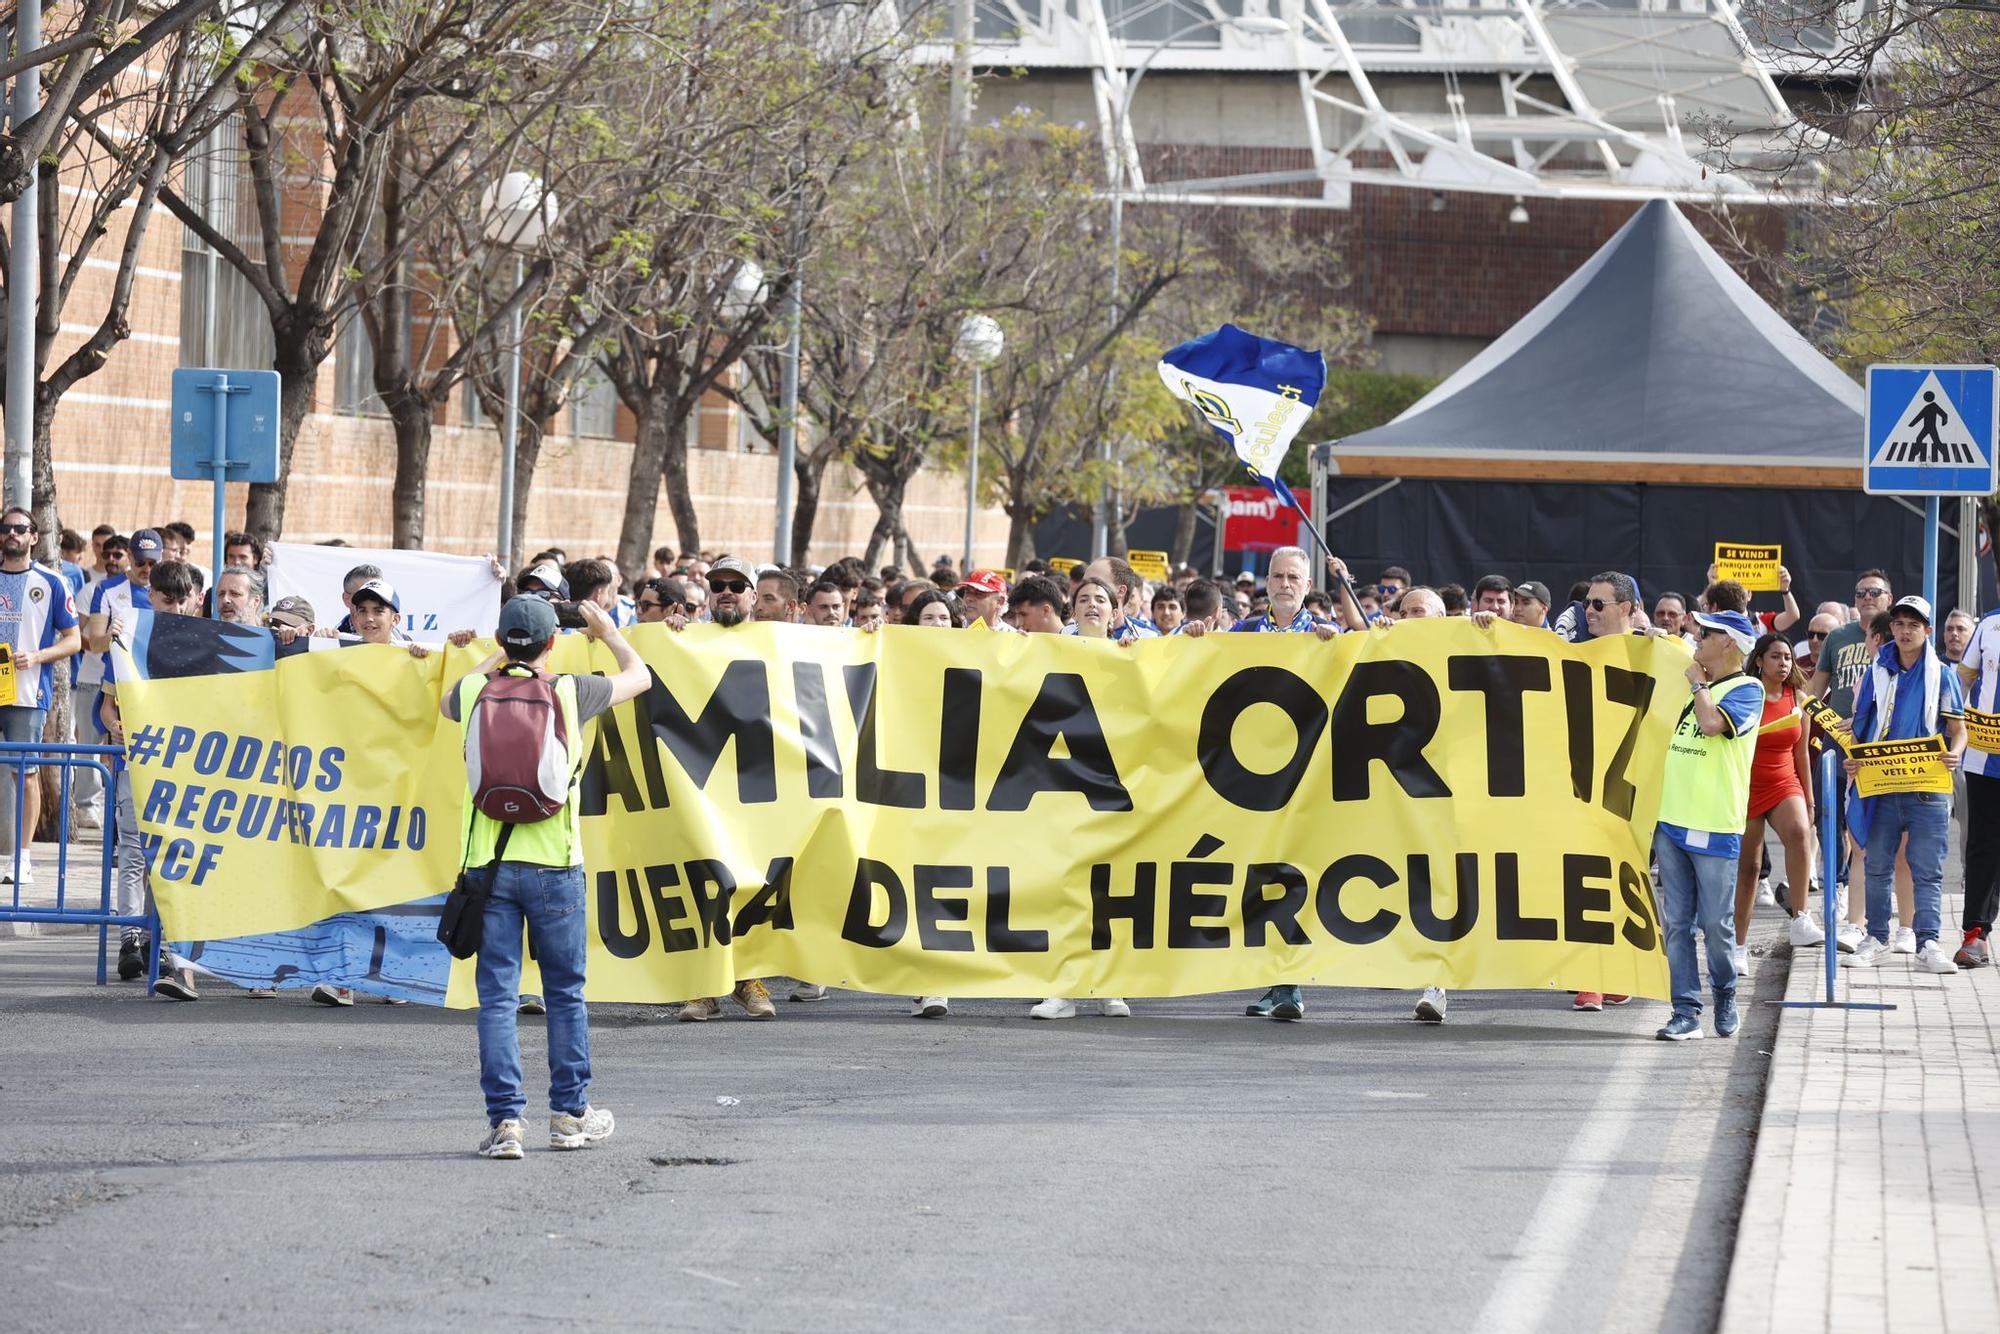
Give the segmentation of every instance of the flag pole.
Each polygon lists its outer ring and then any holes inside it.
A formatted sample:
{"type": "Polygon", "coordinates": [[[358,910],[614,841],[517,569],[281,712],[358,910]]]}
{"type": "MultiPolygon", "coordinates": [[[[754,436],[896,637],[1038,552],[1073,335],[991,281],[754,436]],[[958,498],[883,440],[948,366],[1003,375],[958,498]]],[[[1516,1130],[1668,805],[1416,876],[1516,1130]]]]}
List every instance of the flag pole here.
{"type": "MultiPolygon", "coordinates": [[[[1294,510],[1320,550],[1330,563],[1336,558],[1316,524],[1299,503],[1295,495],[1286,487],[1283,493],[1284,497],[1294,510]]],[[[1359,606],[1359,598],[1355,586],[1345,573],[1338,576],[1346,594],[1359,606]]]]}

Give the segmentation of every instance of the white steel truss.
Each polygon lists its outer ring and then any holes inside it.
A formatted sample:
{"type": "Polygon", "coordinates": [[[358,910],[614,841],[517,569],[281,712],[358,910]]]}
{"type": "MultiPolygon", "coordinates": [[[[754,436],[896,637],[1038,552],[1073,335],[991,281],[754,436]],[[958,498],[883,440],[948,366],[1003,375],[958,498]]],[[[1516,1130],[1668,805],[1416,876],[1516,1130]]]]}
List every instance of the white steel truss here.
{"type": "MultiPolygon", "coordinates": [[[[1771,75],[1789,55],[1749,36],[1731,0],[976,0],[973,61],[981,67],[1088,71],[1111,179],[1122,180],[1127,200],[1285,207],[1347,207],[1354,184],[1559,198],[1637,199],[1663,196],[1701,202],[1775,203],[1800,199],[1815,183],[1785,180],[1803,132],[1771,75]],[[1164,109],[1172,92],[1142,77],[1167,72],[1291,76],[1298,85],[1299,122],[1273,128],[1274,141],[1309,150],[1309,162],[1295,169],[1166,179],[1148,174],[1131,124],[1133,108],[1164,109]]],[[[951,49],[925,47],[920,59],[949,61],[951,49]]],[[[1180,131],[1175,141],[1198,145],[1200,133],[1180,131]]]]}

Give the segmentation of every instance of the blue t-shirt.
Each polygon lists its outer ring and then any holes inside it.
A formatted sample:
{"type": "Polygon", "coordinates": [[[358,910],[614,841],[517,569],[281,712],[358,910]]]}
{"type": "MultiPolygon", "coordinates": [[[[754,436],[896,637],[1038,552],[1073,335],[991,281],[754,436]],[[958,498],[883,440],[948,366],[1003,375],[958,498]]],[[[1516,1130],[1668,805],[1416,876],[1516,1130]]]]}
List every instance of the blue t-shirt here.
{"type": "MultiPolygon", "coordinates": [[[[0,571],[0,635],[17,656],[25,649],[43,650],[53,646],[61,633],[78,625],[71,589],[64,577],[43,567],[32,565],[22,571],[0,571]]],[[[46,708],[53,685],[54,663],[44,661],[37,672],[17,673],[16,706],[46,708]]]]}
{"type": "Polygon", "coordinates": [[[1321,624],[1326,624],[1303,607],[1291,620],[1281,625],[1272,620],[1268,612],[1236,623],[1232,628],[1234,632],[1257,633],[1296,633],[1316,631],[1321,624]]]}
{"type": "Polygon", "coordinates": [[[1936,716],[1924,717],[1922,677],[1914,670],[1903,667],[1895,644],[1885,645],[1877,662],[1862,670],[1855,693],[1854,728],[1856,740],[1910,740],[1943,734],[1945,718],[1963,716],[1964,706],[1962,685],[1956,668],[1943,663],[1936,716]],[[1888,732],[1879,739],[1875,734],[1879,720],[1873,667],[1878,665],[1887,668],[1894,686],[1888,732]]]}
{"type": "MultiPolygon", "coordinates": [[[[1691,854],[1735,858],[1740,854],[1741,834],[1693,830],[1662,820],[1657,827],[1675,844],[1691,854]]],[[[1762,690],[1736,689],[1718,697],[1710,693],[1724,716],[1727,736],[1741,736],[1747,730],[1753,730],[1761,723],[1765,697],[1762,690]]]]}

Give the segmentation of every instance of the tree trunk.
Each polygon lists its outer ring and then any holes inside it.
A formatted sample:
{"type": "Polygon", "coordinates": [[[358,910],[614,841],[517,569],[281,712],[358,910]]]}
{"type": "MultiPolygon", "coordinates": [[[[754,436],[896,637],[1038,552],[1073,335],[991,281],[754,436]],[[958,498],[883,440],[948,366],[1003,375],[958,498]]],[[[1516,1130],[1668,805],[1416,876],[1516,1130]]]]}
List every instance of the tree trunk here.
{"type": "Polygon", "coordinates": [[[897,545],[902,561],[915,577],[922,578],[928,575],[929,569],[902,519],[902,494],[899,490],[897,506],[897,545]]]}
{"type": "Polygon", "coordinates": [[[303,314],[296,312],[274,325],[278,343],[273,362],[281,377],[279,478],[273,483],[251,485],[246,512],[246,530],[268,542],[278,540],[283,530],[289,482],[299,430],[314,406],[316,374],[327,353],[325,332],[316,322],[306,323],[303,314]]]}
{"type": "Polygon", "coordinates": [[[503,554],[503,562],[509,570],[518,570],[522,564],[526,541],[526,521],[541,444],[547,421],[533,418],[524,413],[519,418],[515,457],[515,469],[512,523],[512,551],[503,554]]]}
{"type": "Polygon", "coordinates": [[[1170,558],[1175,568],[1189,563],[1193,543],[1197,532],[1198,508],[1194,503],[1187,503],[1178,507],[1170,558]]]}
{"type": "MultiPolygon", "coordinates": [[[[32,454],[32,506],[40,538],[36,553],[37,558],[52,565],[59,559],[59,522],[52,450],[52,425],[57,401],[40,384],[35,385],[32,454]]],[[[59,665],[53,673],[44,736],[63,744],[73,740],[72,721],[73,700],[68,665],[59,665]]],[[[60,768],[44,765],[37,774],[42,786],[41,829],[30,833],[30,837],[55,838],[62,827],[60,768]]]]}
{"type": "MultiPolygon", "coordinates": [[[[640,395],[640,402],[632,405],[637,423],[636,436],[628,473],[628,486],[617,554],[619,569],[629,571],[648,569],[653,545],[662,475],[666,465],[667,439],[677,415],[666,395],[648,389],[640,395]]],[[[679,465],[684,479],[686,464],[684,456],[679,465]]],[[[698,550],[683,543],[682,550],[698,550]]]]}
{"type": "Polygon", "coordinates": [[[1029,560],[1034,558],[1033,529],[1036,521],[1031,506],[1010,504],[1003,507],[1009,518],[1009,529],[1006,547],[1006,565],[1017,570],[1029,560]]]}
{"type": "Polygon", "coordinates": [[[794,568],[806,567],[819,508],[823,477],[829,458],[814,458],[813,453],[801,453],[795,461],[796,501],[794,510],[790,562],[794,568]]]}
{"type": "Polygon", "coordinates": [[[690,491],[685,421],[682,417],[677,438],[665,438],[662,442],[662,472],[665,478],[669,507],[674,520],[680,549],[689,552],[701,551],[698,519],[690,491]]]}
{"type": "Polygon", "coordinates": [[[433,424],[431,406],[423,395],[408,388],[383,397],[394,427],[397,451],[396,469],[392,489],[393,546],[404,549],[422,549],[425,539],[428,469],[433,424]]]}

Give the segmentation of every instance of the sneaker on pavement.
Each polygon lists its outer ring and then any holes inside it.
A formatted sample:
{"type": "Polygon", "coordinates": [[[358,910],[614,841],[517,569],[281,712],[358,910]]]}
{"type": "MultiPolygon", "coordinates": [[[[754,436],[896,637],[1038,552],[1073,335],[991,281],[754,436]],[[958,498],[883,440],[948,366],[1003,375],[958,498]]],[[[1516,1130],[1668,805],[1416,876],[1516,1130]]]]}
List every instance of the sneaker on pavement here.
{"type": "Polygon", "coordinates": [[[524,993],[518,997],[518,1013],[529,1015],[545,1015],[547,1011],[544,999],[540,994],[524,993]]]}
{"type": "Polygon", "coordinates": [[[1984,929],[1976,927],[1964,932],[1961,947],[1953,957],[1953,961],[1961,968],[1974,968],[1986,965],[1989,961],[1989,943],[1984,929]]]}
{"type": "Polygon", "coordinates": [[[1737,944],[1732,947],[1732,959],[1735,972],[1740,976],[1747,974],[1748,966],[1748,955],[1747,946],[1743,944],[1737,944]]]}
{"type": "Polygon", "coordinates": [[[1776,901],[1772,884],[1768,877],[1763,877],[1759,880],[1755,896],[1755,903],[1762,905],[1773,905],[1776,901]]]}
{"type": "Polygon", "coordinates": [[[1936,974],[1956,974],[1960,968],[1947,953],[1941,940],[1931,940],[1926,942],[1916,951],[1915,964],[1917,971],[1936,974]]]}
{"type": "Polygon", "coordinates": [[[829,988],[823,985],[799,982],[787,997],[790,1002],[811,1002],[822,1001],[828,998],[829,988]]]}
{"type": "Polygon", "coordinates": [[[146,973],[146,962],[138,941],[130,938],[121,941],[117,965],[117,971],[121,982],[134,980],[146,973]]]}
{"type": "Polygon", "coordinates": [[[1715,997],[1714,1025],[1717,1036],[1726,1038],[1734,1035],[1740,1027],[1740,1016],[1735,999],[1733,995],[1715,997]]]}
{"type": "Polygon", "coordinates": [[[1270,1012],[1270,1017],[1275,1020],[1286,1021],[1298,1021],[1304,1017],[1305,1009],[1301,988],[1295,985],[1283,985],[1273,989],[1275,1001],[1270,1012]]]}
{"type": "Polygon", "coordinates": [[[1107,997],[1102,1000],[1101,1007],[1103,1016],[1109,1018],[1131,1018],[1131,1008],[1124,999],[1107,997]]]}
{"type": "Polygon", "coordinates": [[[718,1017],[721,1012],[720,1002],[714,998],[703,997],[689,1000],[682,1005],[677,1015],[679,1022],[703,1022],[718,1017]]]}
{"type": "Polygon", "coordinates": [[[1039,1020],[1063,1020],[1075,1018],[1076,1013],[1075,1001],[1065,998],[1047,998],[1033,1006],[1029,1012],[1029,1018],[1039,1020]]]}
{"type": "Polygon", "coordinates": [[[1866,929],[1860,923],[1842,922],[1838,927],[1836,933],[1836,946],[1839,953],[1851,954],[1867,936],[1866,929]]]}
{"type": "Polygon", "coordinates": [[[178,1001],[195,1001],[200,998],[194,986],[172,973],[164,973],[155,981],[154,994],[178,1001]]]}
{"type": "Polygon", "coordinates": [[[277,995],[276,989],[271,987],[254,987],[246,989],[245,994],[247,998],[260,999],[274,999],[277,995]]]}
{"type": "Polygon", "coordinates": [[[1865,935],[1860,943],[1840,961],[1843,965],[1853,967],[1874,967],[1891,952],[1887,943],[1865,935]]]}
{"type": "Polygon", "coordinates": [[[1655,1034],[1657,1039],[1667,1041],[1684,1041],[1701,1039],[1703,1034],[1699,1021],[1695,1016],[1676,1014],[1655,1034]]]}
{"type": "Polygon", "coordinates": [[[610,1138],[615,1130],[614,1118],[610,1110],[586,1106],[581,1113],[553,1113],[550,1119],[550,1148],[557,1150],[581,1149],[610,1138]]]}
{"type": "Polygon", "coordinates": [[[927,1019],[940,1019],[948,1016],[949,999],[945,997],[932,996],[916,998],[912,1006],[912,1016],[927,1019]]]}
{"type": "Polygon", "coordinates": [[[1277,1002],[1278,987],[1271,987],[1262,997],[1246,1006],[1245,1013],[1246,1017],[1269,1017],[1277,1002]]]}
{"type": "Polygon", "coordinates": [[[1448,1001],[1446,989],[1436,986],[1425,987],[1419,1002],[1415,1006],[1414,1016],[1419,1021],[1433,1023],[1441,1023],[1445,1021],[1448,1001]]]}
{"type": "Polygon", "coordinates": [[[1773,886],[1773,904],[1789,915],[1793,910],[1790,900],[1791,889],[1788,882],[1779,882],[1773,886]]]}
{"type": "Polygon", "coordinates": [[[496,1159],[519,1160],[524,1156],[524,1127],[519,1119],[506,1119],[496,1125],[490,1126],[487,1134],[480,1142],[476,1151],[479,1156],[496,1159]]]}
{"type": "Polygon", "coordinates": [[[1627,1004],[1632,999],[1631,995],[1607,993],[1602,998],[1605,1005],[1610,1006],[1621,1006],[1627,1004]]]}
{"type": "Polygon", "coordinates": [[[774,1019],[777,1012],[766,988],[760,980],[748,979],[739,982],[731,993],[732,998],[745,1012],[747,1017],[756,1020],[774,1019]]]}
{"type": "Polygon", "coordinates": [[[1917,951],[1917,941],[1913,927],[1899,927],[1893,931],[1890,948],[1893,953],[1914,955],[1917,951]]]}
{"type": "Polygon", "coordinates": [[[322,983],[314,986],[309,996],[313,1002],[330,1006],[352,1006],[354,1002],[352,989],[337,987],[322,983]]]}
{"type": "Polygon", "coordinates": [[[385,995],[377,996],[380,1003],[393,1006],[402,1006],[410,1004],[408,1000],[404,998],[385,995]]]}
{"type": "Polygon", "coordinates": [[[1577,992],[1573,1001],[1573,1010],[1580,1012],[1599,1012],[1604,1008],[1605,996],[1601,993],[1577,992]]]}
{"type": "Polygon", "coordinates": [[[1790,918],[1787,930],[1788,941],[1795,948],[1801,948],[1825,945],[1825,929],[1807,912],[1802,910],[1790,918]]]}

